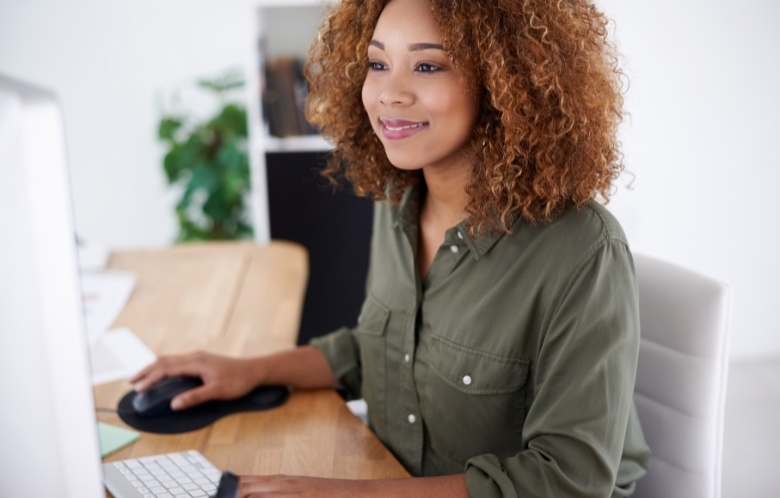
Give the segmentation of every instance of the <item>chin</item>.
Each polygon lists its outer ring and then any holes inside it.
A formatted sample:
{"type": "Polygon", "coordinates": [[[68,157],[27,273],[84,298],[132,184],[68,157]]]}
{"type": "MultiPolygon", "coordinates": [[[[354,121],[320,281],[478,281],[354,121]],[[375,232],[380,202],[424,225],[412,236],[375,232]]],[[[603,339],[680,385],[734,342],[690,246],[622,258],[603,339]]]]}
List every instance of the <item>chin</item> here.
{"type": "Polygon", "coordinates": [[[402,170],[411,171],[422,169],[427,163],[424,156],[417,152],[408,151],[408,150],[401,151],[389,149],[385,146],[385,152],[389,161],[394,167],[402,170]]]}

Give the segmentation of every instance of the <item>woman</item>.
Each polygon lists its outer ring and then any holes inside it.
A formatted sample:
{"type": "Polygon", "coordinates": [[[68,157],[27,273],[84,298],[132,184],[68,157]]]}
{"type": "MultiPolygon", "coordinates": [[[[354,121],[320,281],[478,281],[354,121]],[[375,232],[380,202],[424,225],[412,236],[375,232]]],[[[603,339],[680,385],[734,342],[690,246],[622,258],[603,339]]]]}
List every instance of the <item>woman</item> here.
{"type": "Polygon", "coordinates": [[[332,180],[343,174],[360,194],[376,199],[368,293],[356,329],[342,329],[297,349],[259,358],[232,359],[202,353],[161,359],[134,379],[141,392],[166,375],[200,375],[205,385],[176,397],[171,405],[178,410],[207,400],[239,397],[259,384],[286,384],[301,388],[340,387],[368,402],[370,427],[415,478],[386,481],[355,481],[276,476],[242,478],[241,496],[427,496],[616,497],[630,495],[650,458],[632,402],[639,338],[637,297],[631,256],[621,227],[593,198],[606,197],[622,167],[615,134],[622,115],[622,101],[614,54],[606,39],[606,19],[585,0],[370,0],[344,0],[331,10],[311,51],[309,115],[336,147],[325,175],[332,180]]]}

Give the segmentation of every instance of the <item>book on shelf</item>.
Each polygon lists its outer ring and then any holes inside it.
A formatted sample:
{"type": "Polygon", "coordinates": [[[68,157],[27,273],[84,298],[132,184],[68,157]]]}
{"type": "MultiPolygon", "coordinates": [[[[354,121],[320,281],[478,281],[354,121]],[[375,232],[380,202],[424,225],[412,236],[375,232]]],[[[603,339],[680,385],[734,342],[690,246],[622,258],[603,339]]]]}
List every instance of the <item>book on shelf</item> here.
{"type": "Polygon", "coordinates": [[[307,83],[303,74],[303,62],[298,59],[285,57],[276,59],[265,64],[264,72],[265,86],[262,97],[263,115],[268,127],[270,135],[282,138],[286,137],[317,134],[318,130],[305,119],[305,101],[309,91],[307,83]]]}

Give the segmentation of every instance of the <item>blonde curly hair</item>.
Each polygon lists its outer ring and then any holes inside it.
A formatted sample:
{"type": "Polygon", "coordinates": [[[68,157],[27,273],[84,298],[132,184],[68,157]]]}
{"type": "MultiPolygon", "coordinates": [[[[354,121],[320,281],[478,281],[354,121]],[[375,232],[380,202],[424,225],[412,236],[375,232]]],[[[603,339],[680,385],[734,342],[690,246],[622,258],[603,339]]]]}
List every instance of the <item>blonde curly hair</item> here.
{"type": "MultiPolygon", "coordinates": [[[[607,203],[613,183],[624,168],[616,134],[623,117],[622,76],[615,47],[608,39],[608,20],[589,0],[430,0],[433,17],[442,34],[442,42],[455,68],[469,83],[479,102],[479,116],[469,145],[475,161],[468,189],[469,230],[476,235],[486,228],[509,233],[516,212],[532,222],[550,222],[556,214],[600,196],[607,203]]],[[[420,182],[420,171],[403,171],[390,165],[381,143],[373,131],[360,94],[367,71],[367,47],[379,17],[388,0],[342,0],[331,8],[311,47],[305,71],[310,87],[306,115],[335,146],[323,175],[336,186],[343,177],[351,183],[357,195],[398,202],[406,188],[420,182]]]]}

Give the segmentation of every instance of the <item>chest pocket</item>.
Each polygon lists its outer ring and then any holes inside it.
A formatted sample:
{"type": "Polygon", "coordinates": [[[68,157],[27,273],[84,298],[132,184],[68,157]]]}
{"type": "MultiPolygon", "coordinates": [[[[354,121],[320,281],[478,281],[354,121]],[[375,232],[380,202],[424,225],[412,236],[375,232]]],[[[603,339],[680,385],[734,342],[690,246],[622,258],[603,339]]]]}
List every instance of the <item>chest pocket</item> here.
{"type": "Polygon", "coordinates": [[[522,430],[524,419],[525,392],[530,360],[501,356],[465,347],[437,336],[432,337],[429,373],[425,384],[422,407],[432,446],[443,456],[461,466],[471,457],[488,453],[504,458],[515,454],[522,450],[522,430]]]}
{"type": "Polygon", "coordinates": [[[386,417],[385,413],[386,381],[386,328],[390,313],[389,309],[369,293],[362,307],[357,329],[361,352],[362,372],[362,394],[368,406],[368,417],[370,425],[384,428],[386,417]]]}

